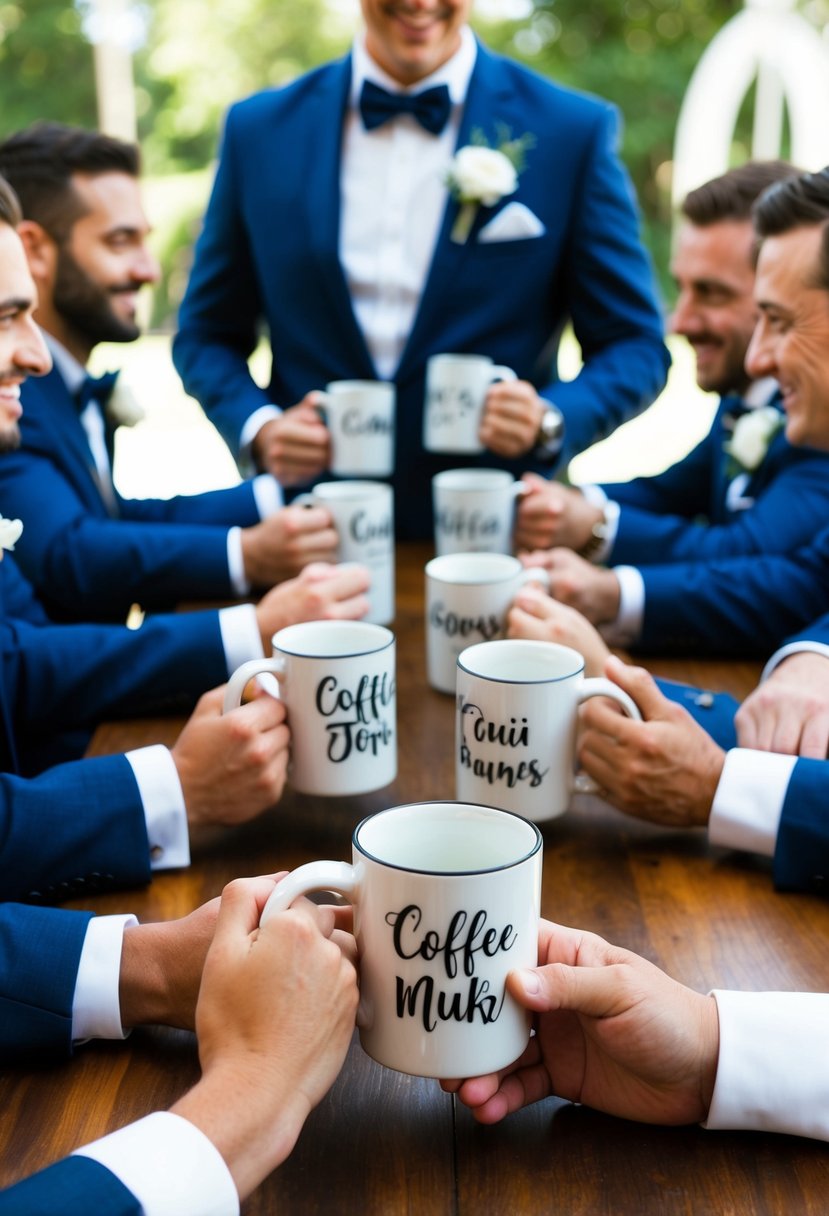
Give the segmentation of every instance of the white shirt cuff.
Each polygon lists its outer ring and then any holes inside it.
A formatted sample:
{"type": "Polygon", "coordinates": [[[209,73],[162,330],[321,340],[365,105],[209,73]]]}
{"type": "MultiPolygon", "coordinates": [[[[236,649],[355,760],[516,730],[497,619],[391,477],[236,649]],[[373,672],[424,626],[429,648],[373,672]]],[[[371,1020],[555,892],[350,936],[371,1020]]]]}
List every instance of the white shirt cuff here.
{"type": "Polygon", "coordinates": [[[829,1140],[829,994],[781,992],[736,992],[715,990],[720,1028],[719,1061],[711,1106],[704,1127],[717,1130],[738,1129],[778,1132],[829,1140]]]}
{"type": "Polygon", "coordinates": [[[219,622],[223,648],[229,677],[243,663],[251,659],[262,658],[264,654],[255,609],[252,604],[243,604],[219,610],[219,622]]]}
{"type": "Polygon", "coordinates": [[[284,498],[281,487],[277,481],[271,474],[263,473],[253,478],[251,484],[255,502],[260,519],[264,519],[278,512],[284,505],[284,498]]]}
{"type": "Polygon", "coordinates": [[[249,416],[244,424],[240,433],[239,452],[239,464],[248,476],[254,469],[251,451],[252,445],[259,431],[265,423],[280,416],[283,411],[277,406],[273,404],[268,404],[258,408],[249,416]]]}
{"type": "Polygon", "coordinates": [[[236,596],[241,597],[248,595],[251,590],[251,585],[245,575],[241,531],[241,527],[231,527],[227,535],[227,555],[229,580],[236,596]]]}
{"type": "Polygon", "coordinates": [[[783,660],[796,653],[814,653],[829,659],[829,646],[815,641],[804,640],[787,644],[774,653],[768,661],[763,670],[759,682],[766,680],[783,660]]]}
{"type": "Polygon", "coordinates": [[[161,744],[125,753],[131,765],[137,782],[145,816],[149,843],[151,869],[158,870],[190,866],[189,837],[183,792],[173,758],[169,750],[161,744]]]}
{"type": "Polygon", "coordinates": [[[239,1198],[231,1175],[221,1155],[209,1139],[189,1121],[169,1112],[156,1112],[77,1150],[74,1154],[96,1160],[118,1178],[136,1198],[141,1205],[144,1216],[239,1216],[239,1198]]]}
{"type": "Polygon", "coordinates": [[[124,1039],[127,1033],[122,1028],[119,994],[121,956],[124,928],[138,924],[136,917],[128,914],[96,917],[89,921],[80,958],[72,1007],[72,1042],[82,1042],[93,1038],[112,1039],[124,1039]]]}
{"type": "Polygon", "coordinates": [[[781,813],[792,771],[798,757],[762,751],[734,748],[727,753],[721,777],[715,794],[708,826],[709,840],[712,845],[756,853],[770,858],[774,855],[781,813]]]}
{"type": "Polygon", "coordinates": [[[631,566],[615,566],[612,571],[619,583],[620,593],[620,607],[615,621],[601,626],[600,633],[610,645],[625,647],[636,641],[641,634],[644,614],[645,596],[644,580],[639,570],[631,566]]]}

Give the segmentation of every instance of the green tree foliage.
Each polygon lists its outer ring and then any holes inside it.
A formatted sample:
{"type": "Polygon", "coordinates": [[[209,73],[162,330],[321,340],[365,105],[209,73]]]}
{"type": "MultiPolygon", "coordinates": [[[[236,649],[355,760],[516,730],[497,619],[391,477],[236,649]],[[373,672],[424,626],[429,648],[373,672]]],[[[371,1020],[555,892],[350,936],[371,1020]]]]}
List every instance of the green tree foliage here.
{"type": "Polygon", "coordinates": [[[0,0],[0,138],[30,124],[37,118],[63,119],[93,126],[96,119],[96,106],[92,50],[83,33],[81,15],[74,5],[63,0],[17,0],[5,3],[0,0]]]}

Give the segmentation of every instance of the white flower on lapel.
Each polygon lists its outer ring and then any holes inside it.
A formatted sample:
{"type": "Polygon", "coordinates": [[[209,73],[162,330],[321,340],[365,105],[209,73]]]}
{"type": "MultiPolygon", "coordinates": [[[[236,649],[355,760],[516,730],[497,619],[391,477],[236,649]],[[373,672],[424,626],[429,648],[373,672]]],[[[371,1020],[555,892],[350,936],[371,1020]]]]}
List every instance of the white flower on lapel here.
{"type": "Polygon", "coordinates": [[[724,445],[725,452],[745,471],[752,472],[757,469],[765,457],[772,440],[785,423],[785,419],[774,406],[766,406],[751,410],[740,417],[736,422],[731,436],[724,445]]]}
{"type": "Polygon", "coordinates": [[[498,131],[499,144],[497,148],[490,147],[480,130],[472,133],[472,143],[459,149],[450,164],[447,172],[446,183],[453,198],[461,205],[451,233],[451,239],[457,243],[466,243],[479,205],[494,206],[517,189],[519,175],[524,165],[526,150],[535,142],[533,136],[526,134],[519,139],[512,139],[508,128],[499,124],[498,131]]]}
{"type": "Polygon", "coordinates": [[[23,531],[23,523],[18,519],[8,519],[0,516],[0,550],[4,550],[13,551],[23,531]]]}
{"type": "Polygon", "coordinates": [[[118,379],[106,405],[106,413],[109,420],[116,426],[133,426],[145,419],[145,411],[135,397],[130,387],[118,379]]]}

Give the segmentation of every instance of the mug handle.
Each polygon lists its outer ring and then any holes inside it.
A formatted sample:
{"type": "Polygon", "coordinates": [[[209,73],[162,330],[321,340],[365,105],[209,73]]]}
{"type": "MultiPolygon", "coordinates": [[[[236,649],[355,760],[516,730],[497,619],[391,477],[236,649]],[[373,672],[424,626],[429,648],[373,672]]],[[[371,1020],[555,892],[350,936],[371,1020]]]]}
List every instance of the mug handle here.
{"type": "Polygon", "coordinates": [[[276,657],[248,660],[234,671],[228,682],[225,693],[222,712],[227,713],[241,705],[243,692],[247,683],[257,675],[269,673],[278,679],[285,671],[284,659],[276,657]]]}
{"type": "Polygon", "coordinates": [[[508,366],[500,365],[495,365],[490,370],[490,382],[501,381],[514,381],[518,379],[517,373],[508,366]]]}
{"type": "MultiPolygon", "coordinates": [[[[614,700],[621,706],[629,717],[638,721],[642,721],[642,716],[638,708],[630,696],[611,681],[602,677],[584,679],[580,689],[578,700],[580,704],[594,696],[604,696],[614,700]]],[[[574,791],[578,793],[593,794],[600,788],[594,780],[585,773],[577,773],[574,780],[574,791]]]]}
{"type": "Polygon", "coordinates": [[[317,861],[300,866],[289,874],[277,884],[267,901],[260,918],[260,927],[274,914],[286,909],[299,897],[315,891],[332,891],[350,900],[357,885],[357,873],[355,867],[348,863],[333,861],[317,861]]]}
{"type": "MultiPolygon", "coordinates": [[[[522,586],[529,582],[537,582],[543,585],[549,592],[550,582],[550,578],[549,571],[542,567],[525,567],[522,573],[521,584],[522,586]]],[[[590,682],[586,680],[585,684],[590,682]]]]}

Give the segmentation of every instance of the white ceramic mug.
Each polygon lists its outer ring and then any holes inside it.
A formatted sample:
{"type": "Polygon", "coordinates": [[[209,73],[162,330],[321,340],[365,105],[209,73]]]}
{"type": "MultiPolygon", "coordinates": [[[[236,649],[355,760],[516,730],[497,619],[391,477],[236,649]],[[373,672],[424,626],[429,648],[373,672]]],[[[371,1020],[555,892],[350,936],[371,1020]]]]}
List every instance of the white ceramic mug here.
{"type": "Polygon", "coordinates": [[[507,1066],[522,1055],[530,1035],[530,1016],[504,988],[510,969],[536,966],[541,882],[542,843],[538,829],[522,818],[489,807],[436,801],[395,807],[363,819],[352,836],[352,864],[327,860],[301,866],[276,885],[261,918],[288,907],[298,896],[317,890],[336,891],[353,903],[360,972],[359,1034],[365,1051],[381,1064],[412,1075],[445,1078],[485,1074],[507,1066]]]}
{"type": "Polygon", "coordinates": [[[472,468],[447,470],[432,478],[435,548],[438,556],[462,552],[480,552],[511,553],[516,498],[527,491],[524,484],[506,470],[472,468]]]}
{"type": "Polygon", "coordinates": [[[505,554],[485,553],[461,553],[436,557],[426,564],[426,644],[428,682],[439,691],[455,694],[457,660],[462,650],[473,643],[492,640],[502,636],[508,609],[520,588],[529,581],[539,582],[547,586],[549,582],[547,572],[540,568],[525,569],[517,558],[505,554]]]}
{"type": "Polygon", "coordinates": [[[329,383],[319,395],[331,442],[331,472],[337,476],[388,477],[394,471],[395,387],[391,383],[376,381],[342,380],[329,383]]]}
{"type": "Polygon", "coordinates": [[[339,540],[337,561],[360,563],[370,569],[371,581],[368,596],[370,608],[364,620],[379,624],[389,624],[395,616],[395,589],[393,493],[391,487],[381,482],[356,480],[320,482],[309,493],[298,496],[294,501],[300,504],[323,505],[331,514],[339,540]]]}
{"type": "Polygon", "coordinates": [[[456,726],[456,794],[459,798],[480,800],[521,814],[538,823],[561,815],[568,807],[573,792],[595,792],[597,787],[585,774],[575,775],[575,753],[578,706],[588,698],[599,695],[614,699],[631,718],[642,718],[630,696],[605,678],[584,679],[584,656],[571,648],[548,642],[510,639],[470,646],[458,658],[456,726]]]}
{"type": "Polygon", "coordinates": [[[278,681],[279,694],[286,704],[291,732],[290,783],[297,792],[329,796],[361,794],[388,786],[397,774],[395,636],[385,627],[360,621],[315,621],[288,626],[273,635],[273,657],[252,660],[237,668],[228,683],[224,703],[225,712],[239,705],[247,681],[262,673],[272,673],[278,681]]]}
{"type": "Polygon", "coordinates": [[[514,380],[518,378],[511,368],[494,364],[488,356],[469,354],[439,354],[429,358],[427,363],[424,411],[424,447],[431,452],[480,453],[485,450],[478,437],[486,393],[495,380],[514,380]]]}

